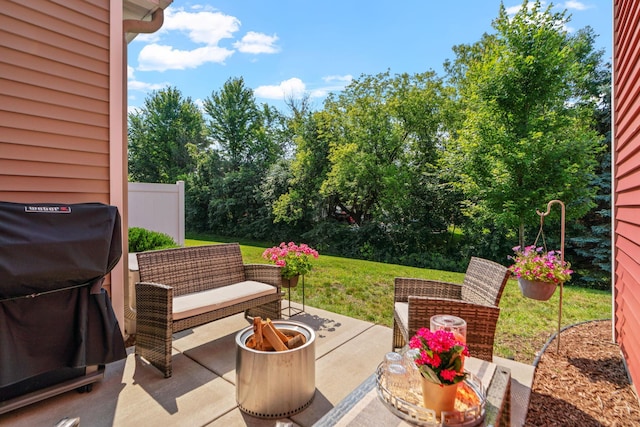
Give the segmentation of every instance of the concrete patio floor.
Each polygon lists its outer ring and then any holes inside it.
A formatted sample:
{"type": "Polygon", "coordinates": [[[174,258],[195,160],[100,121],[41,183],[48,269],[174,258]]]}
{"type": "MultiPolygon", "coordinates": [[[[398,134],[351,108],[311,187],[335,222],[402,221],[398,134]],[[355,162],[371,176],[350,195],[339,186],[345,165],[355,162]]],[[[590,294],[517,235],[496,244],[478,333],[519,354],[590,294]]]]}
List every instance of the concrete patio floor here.
{"type": "MultiPolygon", "coordinates": [[[[291,319],[309,325],[316,331],[316,391],[312,404],[300,413],[283,420],[263,420],[246,415],[237,408],[235,392],[235,335],[250,324],[242,314],[230,317],[173,335],[173,376],[166,380],[159,371],[133,355],[133,348],[128,349],[129,356],[124,360],[107,365],[104,380],[95,383],[90,393],[68,392],[8,413],[0,415],[0,426],[49,427],[66,417],[73,418],[79,417],[81,426],[99,427],[104,426],[140,427],[149,426],[269,426],[280,425],[311,426],[372,374],[392,344],[392,329],[307,306],[305,311],[291,319]]],[[[496,358],[495,363],[508,367],[512,373],[512,425],[523,425],[533,377],[533,366],[496,358]]],[[[293,302],[291,307],[301,307],[293,302]]]]}

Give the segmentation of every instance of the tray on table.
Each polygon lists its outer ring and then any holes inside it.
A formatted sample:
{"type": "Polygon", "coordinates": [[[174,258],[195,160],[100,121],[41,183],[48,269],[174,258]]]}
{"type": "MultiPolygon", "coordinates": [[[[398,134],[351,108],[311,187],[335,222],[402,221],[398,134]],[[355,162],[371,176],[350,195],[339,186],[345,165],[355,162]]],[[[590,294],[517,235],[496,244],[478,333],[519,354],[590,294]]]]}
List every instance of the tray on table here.
{"type": "Polygon", "coordinates": [[[397,416],[413,424],[430,427],[443,426],[470,427],[479,425],[483,422],[485,415],[486,393],[485,388],[478,377],[467,371],[467,378],[460,385],[457,393],[455,411],[442,411],[442,420],[437,418],[434,410],[426,408],[422,405],[422,390],[412,390],[406,389],[399,393],[388,390],[385,385],[383,364],[379,364],[376,373],[376,387],[378,396],[387,408],[397,416]]]}

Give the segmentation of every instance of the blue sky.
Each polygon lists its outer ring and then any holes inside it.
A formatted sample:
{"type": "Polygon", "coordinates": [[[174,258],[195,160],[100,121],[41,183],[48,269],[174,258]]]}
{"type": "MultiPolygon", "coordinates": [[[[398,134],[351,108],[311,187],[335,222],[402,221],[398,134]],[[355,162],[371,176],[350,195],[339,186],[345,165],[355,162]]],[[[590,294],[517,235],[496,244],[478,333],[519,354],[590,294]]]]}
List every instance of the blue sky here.
{"type": "MultiPolygon", "coordinates": [[[[163,87],[172,86],[199,103],[214,91],[219,91],[229,78],[243,77],[246,86],[253,89],[257,103],[268,103],[284,111],[283,95],[298,97],[308,93],[313,108],[320,109],[327,93],[338,92],[353,79],[363,75],[372,75],[390,70],[392,74],[407,72],[418,73],[431,70],[443,76],[442,65],[446,59],[454,59],[453,45],[476,43],[485,32],[494,32],[490,22],[498,16],[500,0],[460,0],[454,1],[412,0],[273,0],[175,0],[165,13],[163,28],[154,34],[140,35],[128,45],[128,109],[143,106],[146,95],[163,87]]],[[[566,10],[571,16],[569,32],[591,25],[597,35],[596,46],[605,50],[604,60],[611,62],[612,24],[612,0],[572,0],[554,3],[554,11],[566,10]]],[[[523,3],[519,0],[504,0],[507,11],[514,12],[523,3]]]]}

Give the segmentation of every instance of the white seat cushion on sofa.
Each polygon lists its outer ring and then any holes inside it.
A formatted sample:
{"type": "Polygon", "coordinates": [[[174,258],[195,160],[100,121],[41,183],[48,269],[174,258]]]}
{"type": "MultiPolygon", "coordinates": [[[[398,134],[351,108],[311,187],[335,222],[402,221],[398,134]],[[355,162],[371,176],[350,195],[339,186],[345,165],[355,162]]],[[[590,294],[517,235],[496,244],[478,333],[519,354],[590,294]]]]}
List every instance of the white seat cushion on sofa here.
{"type": "Polygon", "coordinates": [[[238,283],[200,292],[178,296],[173,298],[173,319],[178,320],[201,314],[247,301],[256,298],[276,293],[277,289],[276,287],[256,281],[244,281],[238,283]]]}

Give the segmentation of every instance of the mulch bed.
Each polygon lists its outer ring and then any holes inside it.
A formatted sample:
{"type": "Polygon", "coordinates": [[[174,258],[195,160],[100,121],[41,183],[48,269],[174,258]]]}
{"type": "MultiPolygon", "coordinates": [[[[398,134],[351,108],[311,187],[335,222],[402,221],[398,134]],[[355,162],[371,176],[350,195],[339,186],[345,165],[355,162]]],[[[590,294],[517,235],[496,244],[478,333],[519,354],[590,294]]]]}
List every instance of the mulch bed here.
{"type": "Polygon", "coordinates": [[[612,342],[612,321],[594,321],[573,326],[562,331],[560,335],[560,352],[556,353],[557,343],[555,338],[541,355],[536,368],[526,422],[525,426],[640,426],[640,403],[627,375],[618,345],[612,342]]]}

